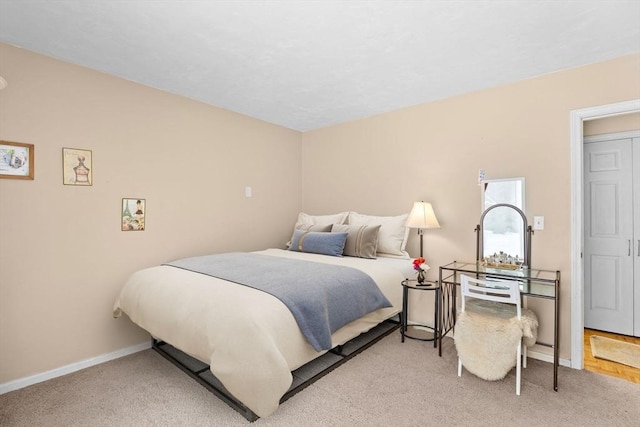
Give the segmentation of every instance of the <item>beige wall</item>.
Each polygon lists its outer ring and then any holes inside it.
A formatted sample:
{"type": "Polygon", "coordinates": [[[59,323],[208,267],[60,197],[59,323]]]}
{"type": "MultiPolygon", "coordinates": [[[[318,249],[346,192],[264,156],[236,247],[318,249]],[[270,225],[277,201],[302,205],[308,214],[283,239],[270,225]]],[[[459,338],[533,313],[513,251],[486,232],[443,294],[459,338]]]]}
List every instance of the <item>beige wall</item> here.
{"type": "Polygon", "coordinates": [[[0,44],[0,73],[8,82],[8,87],[0,92],[0,139],[35,144],[35,181],[0,179],[0,384],[108,353],[147,341],[149,337],[125,318],[113,320],[111,312],[113,302],[126,277],[135,270],[177,258],[224,251],[281,247],[288,237],[301,205],[301,134],[296,132],[2,44],[0,44]],[[62,185],[62,146],[92,150],[94,185],[88,188],[62,185]],[[120,232],[120,206],[122,197],[146,198],[147,208],[146,232],[120,232]],[[253,186],[253,198],[245,198],[245,186],[253,186]]]}
{"type": "Polygon", "coordinates": [[[629,114],[604,118],[595,120],[585,121],[583,127],[583,136],[589,136],[598,135],[629,131],[640,130],[640,113],[636,113],[632,114],[629,114]]]}
{"type": "MultiPolygon", "coordinates": [[[[534,266],[562,270],[561,356],[570,357],[570,206],[569,111],[640,97],[640,55],[634,55],[302,134],[22,50],[0,44],[0,73],[10,84],[0,94],[0,139],[36,144],[35,181],[0,180],[0,384],[145,342],[149,337],[126,319],[111,319],[111,305],[125,278],[135,270],[180,257],[232,250],[248,250],[282,246],[300,209],[316,214],[350,210],[381,215],[407,213],[415,200],[432,201],[443,228],[425,232],[425,254],[436,278],[438,264],[474,257],[475,228],[480,212],[480,192],[476,184],[478,169],[484,168],[488,178],[526,176],[527,216],[544,215],[546,229],[535,234],[533,244],[534,266]],[[93,151],[94,186],[84,187],[62,186],[61,147],[85,148],[93,151]],[[120,198],[138,197],[147,199],[147,231],[120,232],[120,198]],[[244,186],[253,186],[254,198],[244,198],[244,186]],[[254,226],[256,212],[261,220],[254,226]]],[[[549,304],[534,307],[543,315],[542,336],[550,339],[549,304]]],[[[417,254],[417,240],[412,233],[410,251],[417,254]]]]}
{"type": "MultiPolygon", "coordinates": [[[[310,212],[335,212],[348,209],[379,215],[394,215],[409,211],[414,201],[422,200],[432,202],[442,229],[425,231],[425,256],[432,267],[431,278],[437,277],[437,266],[456,260],[473,260],[475,253],[475,228],[480,216],[480,192],[477,183],[478,169],[486,169],[486,178],[526,177],[526,213],[531,223],[534,215],[545,216],[545,230],[535,232],[532,242],[532,263],[534,267],[562,271],[560,337],[560,357],[570,359],[571,288],[570,219],[570,111],[583,108],[640,98],[640,55],[633,55],[602,63],[564,71],[495,88],[409,108],[303,134],[303,209],[310,212]]],[[[541,340],[552,343],[552,306],[548,301],[530,300],[530,305],[541,317],[541,340]]],[[[412,234],[411,252],[417,255],[417,239],[412,234]]],[[[537,350],[550,352],[546,347],[537,350]]]]}

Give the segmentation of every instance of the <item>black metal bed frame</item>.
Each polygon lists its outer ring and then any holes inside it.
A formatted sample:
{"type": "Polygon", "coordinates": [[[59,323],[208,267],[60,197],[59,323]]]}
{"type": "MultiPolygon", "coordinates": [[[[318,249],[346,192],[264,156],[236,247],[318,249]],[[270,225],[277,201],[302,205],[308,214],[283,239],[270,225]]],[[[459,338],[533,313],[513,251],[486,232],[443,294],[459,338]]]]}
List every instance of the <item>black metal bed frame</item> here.
{"type": "MultiPolygon", "coordinates": [[[[282,403],[350,359],[371,346],[400,327],[399,314],[398,319],[392,318],[384,321],[372,329],[357,336],[343,345],[335,347],[323,355],[315,359],[292,372],[293,380],[291,387],[280,399],[280,403],[282,403]]],[[[257,420],[258,416],[233,396],[211,372],[208,365],[186,354],[165,342],[152,339],[152,348],[187,374],[215,395],[242,415],[250,422],[257,420]]]]}

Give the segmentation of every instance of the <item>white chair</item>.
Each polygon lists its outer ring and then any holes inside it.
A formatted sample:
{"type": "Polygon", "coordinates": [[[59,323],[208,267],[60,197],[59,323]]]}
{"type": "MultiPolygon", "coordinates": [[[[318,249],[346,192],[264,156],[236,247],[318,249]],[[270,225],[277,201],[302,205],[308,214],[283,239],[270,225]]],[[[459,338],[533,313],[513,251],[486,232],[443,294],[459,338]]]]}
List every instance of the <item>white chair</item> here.
{"type": "Polygon", "coordinates": [[[527,344],[532,345],[537,337],[537,319],[534,313],[525,309],[524,321],[518,281],[477,279],[461,274],[461,311],[456,323],[454,338],[458,354],[458,377],[462,375],[462,365],[471,373],[488,380],[502,379],[513,367],[513,353],[515,353],[516,381],[516,394],[520,396],[521,382],[521,366],[526,367],[526,347],[523,343],[523,337],[527,337],[527,344]]]}

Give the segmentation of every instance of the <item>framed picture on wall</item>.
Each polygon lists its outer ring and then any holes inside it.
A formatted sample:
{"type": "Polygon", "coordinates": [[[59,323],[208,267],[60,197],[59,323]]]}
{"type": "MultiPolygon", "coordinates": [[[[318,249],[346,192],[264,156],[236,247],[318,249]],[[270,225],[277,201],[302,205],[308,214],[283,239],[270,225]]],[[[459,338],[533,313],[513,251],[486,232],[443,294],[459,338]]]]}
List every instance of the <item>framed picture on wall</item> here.
{"type": "Polygon", "coordinates": [[[34,145],[30,144],[6,141],[0,141],[0,178],[34,180],[34,145]]]}
{"type": "Polygon", "coordinates": [[[63,183],[66,185],[91,186],[93,182],[92,179],[92,154],[91,150],[68,148],[62,148],[63,164],[63,183]]]}
{"type": "Polygon", "coordinates": [[[145,199],[133,198],[122,198],[121,217],[121,227],[122,231],[144,231],[145,227],[146,201],[145,199]]]}

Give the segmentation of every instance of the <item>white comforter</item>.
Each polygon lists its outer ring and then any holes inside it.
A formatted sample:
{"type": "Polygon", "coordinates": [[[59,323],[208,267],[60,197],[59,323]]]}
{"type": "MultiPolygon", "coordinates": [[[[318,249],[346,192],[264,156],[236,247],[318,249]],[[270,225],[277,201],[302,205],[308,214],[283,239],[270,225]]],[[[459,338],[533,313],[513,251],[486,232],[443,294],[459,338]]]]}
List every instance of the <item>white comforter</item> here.
{"type": "MultiPolygon", "coordinates": [[[[292,383],[291,371],[323,354],[316,352],[303,336],[293,316],[283,303],[267,293],[212,277],[168,266],[158,266],[136,272],[127,281],[114,305],[114,316],[119,317],[123,311],[135,323],[157,338],[210,365],[211,371],[235,397],[260,417],[268,416],[276,410],[280,399],[292,383]]],[[[360,269],[370,275],[393,306],[375,311],[343,327],[332,335],[333,346],[342,344],[401,311],[401,282],[411,261],[385,258],[374,260],[349,257],[335,257],[302,253],[277,249],[269,249],[258,253],[348,266],[360,269]]]]}

